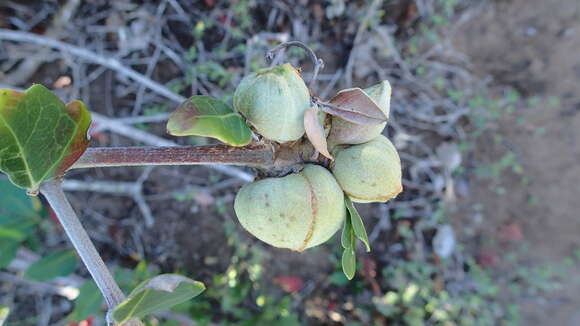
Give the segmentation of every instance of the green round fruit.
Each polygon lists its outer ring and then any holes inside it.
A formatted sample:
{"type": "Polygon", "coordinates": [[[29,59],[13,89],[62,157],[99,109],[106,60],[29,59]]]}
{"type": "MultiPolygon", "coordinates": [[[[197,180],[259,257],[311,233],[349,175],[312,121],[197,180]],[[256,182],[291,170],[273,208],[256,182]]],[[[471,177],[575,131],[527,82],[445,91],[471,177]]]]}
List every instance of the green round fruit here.
{"type": "Polygon", "coordinates": [[[296,140],[302,137],[305,132],[303,119],[305,111],[311,106],[310,92],[296,69],[289,64],[283,64],[270,68],[264,69],[246,76],[241,82],[235,92],[233,100],[234,108],[243,115],[250,124],[256,129],[259,134],[268,139],[282,143],[296,140]]]}
{"type": "Polygon", "coordinates": [[[355,202],[385,202],[392,198],[396,197],[402,190],[402,176],[400,159],[396,150],[392,143],[382,135],[369,142],[344,148],[337,148],[334,154],[335,158],[332,171],[337,181],[346,194],[355,202]]]}
{"type": "MultiPolygon", "coordinates": [[[[345,144],[359,144],[367,142],[381,135],[388,122],[377,124],[356,124],[342,119],[338,117],[333,117],[331,130],[328,139],[330,146],[345,144]]],[[[377,105],[383,112],[388,119],[390,111],[391,87],[388,81],[384,80],[378,84],[363,90],[377,105]]]]}
{"type": "Polygon", "coordinates": [[[259,239],[275,247],[286,248],[297,251],[301,251],[323,243],[332,237],[343,224],[346,214],[343,192],[330,172],[321,166],[307,164],[301,172],[278,178],[268,178],[244,185],[237,194],[234,205],[235,212],[241,224],[246,230],[259,239]]]}

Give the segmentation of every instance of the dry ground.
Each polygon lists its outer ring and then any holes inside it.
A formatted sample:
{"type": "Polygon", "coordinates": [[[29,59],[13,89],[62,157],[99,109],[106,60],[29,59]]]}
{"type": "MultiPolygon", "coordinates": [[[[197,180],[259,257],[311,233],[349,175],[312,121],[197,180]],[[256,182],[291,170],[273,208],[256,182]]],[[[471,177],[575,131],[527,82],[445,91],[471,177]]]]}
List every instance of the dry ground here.
{"type": "MultiPolygon", "coordinates": [[[[495,238],[498,230],[507,224],[516,223],[522,227],[525,243],[529,247],[521,261],[532,264],[558,264],[580,247],[580,37],[580,3],[576,0],[513,0],[493,2],[479,9],[477,15],[462,27],[455,44],[469,56],[474,67],[479,73],[492,76],[497,82],[511,84],[526,96],[552,96],[560,99],[557,105],[528,105],[502,121],[496,131],[503,139],[501,145],[483,147],[485,152],[476,152],[476,158],[482,161],[493,159],[498,152],[507,148],[515,152],[532,182],[527,185],[522,184],[521,176],[511,175],[501,182],[507,191],[501,195],[496,192],[497,183],[481,182],[475,186],[470,201],[462,204],[462,218],[469,218],[469,208],[475,202],[483,203],[484,208],[483,237],[495,238]]],[[[524,318],[522,325],[580,325],[580,266],[575,265],[568,277],[562,280],[562,289],[548,296],[528,299],[522,303],[524,318]]],[[[498,241],[496,250],[503,250],[505,245],[498,241]]]]}

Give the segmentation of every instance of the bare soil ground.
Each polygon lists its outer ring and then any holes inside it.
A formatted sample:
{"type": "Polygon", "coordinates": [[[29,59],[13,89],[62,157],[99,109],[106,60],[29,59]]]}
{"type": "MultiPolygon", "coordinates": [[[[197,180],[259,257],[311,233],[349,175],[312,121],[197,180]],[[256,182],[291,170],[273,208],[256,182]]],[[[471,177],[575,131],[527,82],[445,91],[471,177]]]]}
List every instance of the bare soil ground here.
{"type": "MultiPolygon", "coordinates": [[[[526,264],[558,264],[580,247],[580,16],[580,3],[576,0],[511,0],[491,2],[478,9],[473,19],[463,25],[455,41],[457,47],[469,56],[475,70],[484,75],[490,75],[499,83],[508,83],[527,96],[552,96],[560,100],[556,106],[526,105],[501,121],[496,133],[504,138],[500,145],[481,144],[480,150],[475,153],[476,159],[481,162],[497,160],[496,155],[507,148],[515,153],[525,170],[524,175],[530,176],[532,182],[524,186],[519,175],[507,176],[500,182],[507,191],[501,195],[497,193],[497,182],[478,182],[473,189],[471,199],[461,204],[460,219],[470,219],[474,203],[482,203],[484,215],[480,237],[497,240],[499,232],[506,225],[515,223],[522,228],[525,244],[529,248],[521,259],[526,264]]],[[[562,279],[562,289],[548,295],[531,298],[522,302],[523,320],[521,325],[580,325],[580,267],[577,263],[570,271],[569,277],[562,279]]],[[[500,253],[507,247],[498,240],[494,249],[500,253]]]]}

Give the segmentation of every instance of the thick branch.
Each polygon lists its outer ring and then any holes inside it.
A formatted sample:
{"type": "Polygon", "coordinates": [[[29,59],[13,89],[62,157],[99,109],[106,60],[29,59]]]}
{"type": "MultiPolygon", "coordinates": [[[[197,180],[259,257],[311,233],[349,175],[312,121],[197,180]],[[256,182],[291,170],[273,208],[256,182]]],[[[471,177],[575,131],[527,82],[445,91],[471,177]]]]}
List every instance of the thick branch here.
{"type": "Polygon", "coordinates": [[[225,145],[210,145],[206,146],[178,147],[129,147],[107,148],[89,148],[71,168],[106,167],[129,166],[172,165],[224,164],[229,165],[239,165],[255,167],[268,167],[272,165],[274,160],[274,153],[270,147],[266,145],[252,145],[244,147],[233,147],[225,145]]]}

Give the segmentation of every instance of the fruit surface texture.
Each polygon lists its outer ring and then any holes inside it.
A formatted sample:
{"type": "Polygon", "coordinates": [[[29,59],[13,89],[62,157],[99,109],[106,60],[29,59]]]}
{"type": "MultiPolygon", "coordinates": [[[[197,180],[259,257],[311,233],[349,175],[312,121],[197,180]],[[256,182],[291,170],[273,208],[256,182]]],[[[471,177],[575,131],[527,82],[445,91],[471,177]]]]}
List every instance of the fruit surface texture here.
{"type": "Polygon", "coordinates": [[[237,217],[244,228],[259,239],[275,247],[286,248],[297,251],[302,251],[325,242],[333,236],[343,224],[346,214],[343,192],[330,172],[323,167],[316,165],[306,165],[301,172],[291,174],[283,177],[263,179],[243,186],[237,194],[234,206],[237,217]]]}
{"type": "Polygon", "coordinates": [[[401,171],[401,165],[399,156],[393,144],[385,137],[382,135],[366,143],[357,145],[353,145],[349,147],[337,148],[334,153],[335,159],[332,169],[333,174],[341,187],[348,196],[355,202],[385,202],[392,198],[396,197],[402,190],[401,171]]]}
{"type": "Polygon", "coordinates": [[[298,71],[288,63],[261,70],[245,77],[241,82],[235,92],[233,101],[235,109],[243,115],[246,119],[257,131],[261,135],[270,140],[282,143],[296,140],[303,136],[305,132],[303,119],[305,111],[310,107],[311,101],[309,91],[298,71]]]}

